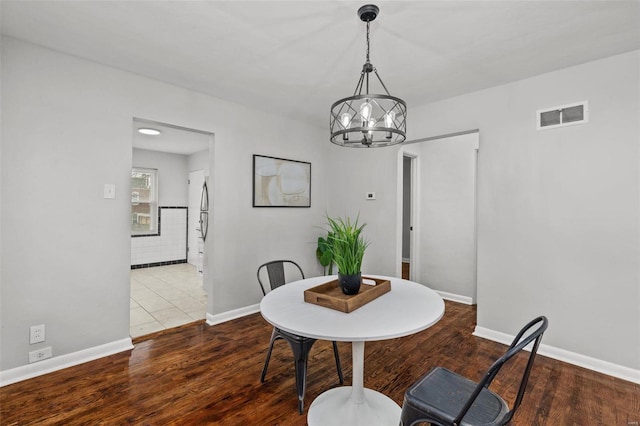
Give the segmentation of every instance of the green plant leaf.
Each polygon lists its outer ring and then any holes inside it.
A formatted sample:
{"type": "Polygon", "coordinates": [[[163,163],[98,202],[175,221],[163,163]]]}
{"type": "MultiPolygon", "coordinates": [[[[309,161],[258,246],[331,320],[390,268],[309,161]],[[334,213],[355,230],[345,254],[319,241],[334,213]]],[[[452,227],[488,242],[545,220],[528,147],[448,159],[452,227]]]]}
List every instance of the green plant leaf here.
{"type": "Polygon", "coordinates": [[[359,219],[359,214],[353,224],[350,218],[335,218],[327,217],[329,228],[328,235],[329,249],[338,268],[340,274],[355,274],[361,272],[361,266],[364,253],[369,243],[361,235],[362,231],[366,224],[358,225],[359,219]]]}
{"type": "Polygon", "coordinates": [[[330,265],[332,261],[333,257],[331,252],[327,251],[328,252],[323,253],[320,258],[320,262],[323,267],[326,267],[330,265]]]}

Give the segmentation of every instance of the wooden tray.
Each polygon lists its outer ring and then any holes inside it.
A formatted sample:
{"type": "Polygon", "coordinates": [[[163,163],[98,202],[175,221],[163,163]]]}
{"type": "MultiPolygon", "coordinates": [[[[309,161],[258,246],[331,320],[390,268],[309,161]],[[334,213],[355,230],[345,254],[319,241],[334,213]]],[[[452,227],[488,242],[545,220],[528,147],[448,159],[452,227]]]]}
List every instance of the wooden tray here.
{"type": "Polygon", "coordinates": [[[390,281],[376,278],[362,277],[363,281],[374,281],[376,285],[362,284],[358,293],[354,295],[346,295],[341,290],[337,279],[306,290],[304,292],[304,301],[310,303],[347,313],[351,312],[368,303],[391,290],[390,281]]]}

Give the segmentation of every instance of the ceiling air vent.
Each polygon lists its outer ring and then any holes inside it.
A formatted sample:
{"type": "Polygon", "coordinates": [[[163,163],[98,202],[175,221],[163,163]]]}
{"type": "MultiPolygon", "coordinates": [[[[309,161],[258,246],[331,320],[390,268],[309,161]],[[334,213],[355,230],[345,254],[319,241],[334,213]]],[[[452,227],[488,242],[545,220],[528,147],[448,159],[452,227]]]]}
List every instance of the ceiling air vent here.
{"type": "Polygon", "coordinates": [[[537,112],[537,130],[543,129],[554,128],[570,125],[588,123],[588,101],[560,106],[539,110],[537,112]]]}

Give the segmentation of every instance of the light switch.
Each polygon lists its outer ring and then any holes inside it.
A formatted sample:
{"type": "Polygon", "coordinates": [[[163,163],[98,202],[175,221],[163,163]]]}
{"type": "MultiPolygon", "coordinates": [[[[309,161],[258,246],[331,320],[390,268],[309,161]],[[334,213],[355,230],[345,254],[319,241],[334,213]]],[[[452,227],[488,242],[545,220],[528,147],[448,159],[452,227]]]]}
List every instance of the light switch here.
{"type": "Polygon", "coordinates": [[[115,184],[104,184],[104,198],[107,199],[115,199],[115,184]]]}

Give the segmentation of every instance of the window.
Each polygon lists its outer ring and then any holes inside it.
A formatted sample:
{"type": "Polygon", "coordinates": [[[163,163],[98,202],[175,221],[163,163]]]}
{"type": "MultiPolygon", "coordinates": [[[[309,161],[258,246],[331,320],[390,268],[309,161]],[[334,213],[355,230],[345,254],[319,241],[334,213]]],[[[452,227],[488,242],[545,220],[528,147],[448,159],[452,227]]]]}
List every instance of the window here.
{"type": "Polygon", "coordinates": [[[133,168],[131,174],[131,201],[132,235],[138,235],[153,234],[157,233],[157,213],[158,207],[157,200],[158,188],[157,169],[133,168]]]}

